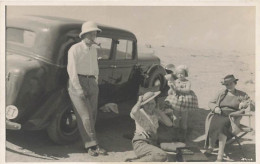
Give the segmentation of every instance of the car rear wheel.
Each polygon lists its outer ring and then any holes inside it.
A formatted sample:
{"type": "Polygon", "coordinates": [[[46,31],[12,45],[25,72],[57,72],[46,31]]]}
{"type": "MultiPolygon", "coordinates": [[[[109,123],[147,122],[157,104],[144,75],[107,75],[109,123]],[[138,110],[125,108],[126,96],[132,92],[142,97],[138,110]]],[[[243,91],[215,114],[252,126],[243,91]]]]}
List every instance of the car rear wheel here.
{"type": "Polygon", "coordinates": [[[47,132],[51,140],[58,144],[66,144],[71,143],[75,141],[79,138],[79,130],[78,132],[76,117],[73,111],[71,105],[61,112],[58,112],[52,121],[52,122],[48,128],[47,127],[47,132]]]}

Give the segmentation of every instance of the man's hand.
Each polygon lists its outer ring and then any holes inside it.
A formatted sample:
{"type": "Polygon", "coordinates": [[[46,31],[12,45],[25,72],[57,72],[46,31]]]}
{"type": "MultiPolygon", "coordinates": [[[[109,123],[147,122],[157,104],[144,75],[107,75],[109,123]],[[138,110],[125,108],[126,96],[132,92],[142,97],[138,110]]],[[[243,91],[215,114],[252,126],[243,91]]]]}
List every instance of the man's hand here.
{"type": "Polygon", "coordinates": [[[140,107],[143,100],[143,95],[140,95],[136,104],[139,108],[140,107]]]}
{"type": "Polygon", "coordinates": [[[98,85],[98,76],[95,76],[95,80],[98,85]]]}
{"type": "Polygon", "coordinates": [[[77,90],[77,94],[82,97],[84,96],[84,91],[82,90],[77,90]]]}
{"type": "Polygon", "coordinates": [[[221,109],[218,107],[217,106],[214,110],[214,113],[221,114],[221,109]]]}

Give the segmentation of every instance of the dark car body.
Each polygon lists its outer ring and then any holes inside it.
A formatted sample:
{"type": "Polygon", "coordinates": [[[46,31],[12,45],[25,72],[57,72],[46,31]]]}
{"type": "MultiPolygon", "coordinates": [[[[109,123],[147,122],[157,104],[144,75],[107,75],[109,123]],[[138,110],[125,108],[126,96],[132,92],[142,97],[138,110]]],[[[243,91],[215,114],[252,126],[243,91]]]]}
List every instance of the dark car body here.
{"type": "MultiPolygon", "coordinates": [[[[68,74],[67,73],[67,57],[69,48],[74,44],[80,41],[78,35],[80,32],[83,21],[70,19],[42,16],[24,16],[18,18],[8,19],[6,29],[7,35],[6,65],[7,63],[6,76],[6,106],[12,105],[18,108],[19,113],[18,116],[10,121],[21,124],[22,129],[31,130],[37,130],[47,128],[51,125],[58,113],[63,113],[72,109],[70,100],[67,91],[68,74]]],[[[99,106],[111,102],[123,101],[136,96],[140,85],[146,87],[157,85],[161,85],[161,89],[165,85],[165,81],[164,77],[165,73],[164,69],[160,66],[160,59],[151,53],[142,55],[138,54],[137,45],[137,40],[134,34],[128,31],[99,24],[98,27],[103,31],[97,35],[97,41],[101,40],[101,47],[97,47],[98,53],[99,75],[98,82],[100,90],[99,97],[99,106]]]]}

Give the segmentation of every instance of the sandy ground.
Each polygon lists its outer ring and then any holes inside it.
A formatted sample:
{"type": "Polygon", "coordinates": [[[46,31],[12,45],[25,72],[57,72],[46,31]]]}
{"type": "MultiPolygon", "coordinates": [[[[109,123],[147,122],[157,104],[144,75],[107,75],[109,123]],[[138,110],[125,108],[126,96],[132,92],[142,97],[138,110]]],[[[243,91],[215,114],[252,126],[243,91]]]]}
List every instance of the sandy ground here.
{"type": "MultiPolygon", "coordinates": [[[[191,129],[188,134],[189,138],[187,145],[200,147],[203,152],[204,136],[204,122],[208,112],[207,104],[210,99],[217,91],[223,87],[220,83],[220,79],[229,74],[233,74],[239,79],[237,88],[247,92],[254,101],[255,85],[254,58],[254,54],[245,53],[234,51],[230,52],[226,52],[214,50],[189,50],[181,48],[161,47],[151,47],[161,59],[163,65],[171,63],[176,65],[185,64],[190,68],[189,80],[192,82],[192,88],[198,96],[199,102],[199,110],[191,112],[189,122],[191,129]]],[[[109,113],[106,119],[98,121],[97,126],[97,134],[101,145],[108,150],[109,156],[91,157],[84,150],[80,140],[73,144],[64,146],[56,145],[49,140],[47,134],[43,131],[32,132],[12,131],[7,131],[6,152],[6,162],[65,162],[108,161],[112,162],[119,161],[123,161],[127,158],[135,156],[132,150],[131,140],[123,137],[124,134],[131,134],[134,130],[134,123],[126,113],[130,110],[134,104],[133,100],[119,104],[119,109],[123,114],[117,116],[109,113]]],[[[245,158],[255,161],[255,136],[253,132],[246,135],[241,141],[245,158]]],[[[226,161],[240,161],[243,156],[236,143],[226,147],[227,156],[225,158],[226,161]]],[[[216,160],[217,149],[212,156],[208,156],[210,162],[216,160]]],[[[175,161],[175,155],[170,156],[171,161],[175,161]]],[[[254,116],[251,120],[252,126],[255,127],[254,121],[254,116]]],[[[242,122],[248,124],[247,119],[243,119],[242,122]]],[[[162,133],[161,138],[165,137],[162,133]]]]}

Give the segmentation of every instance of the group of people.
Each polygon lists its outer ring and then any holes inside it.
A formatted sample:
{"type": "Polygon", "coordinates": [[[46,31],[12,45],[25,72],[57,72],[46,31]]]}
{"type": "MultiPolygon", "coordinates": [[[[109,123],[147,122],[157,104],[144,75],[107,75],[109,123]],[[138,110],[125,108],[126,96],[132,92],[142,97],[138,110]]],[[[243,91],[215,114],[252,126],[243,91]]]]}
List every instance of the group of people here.
{"type": "MultiPolygon", "coordinates": [[[[190,89],[191,83],[186,78],[188,75],[187,67],[182,65],[175,70],[173,70],[171,74],[166,75],[169,87],[168,95],[165,100],[163,109],[159,109],[154,105],[148,105],[151,104],[155,104],[153,99],[157,94],[152,97],[150,102],[144,101],[146,105],[141,106],[142,102],[142,96],[139,97],[139,100],[132,110],[131,113],[131,117],[135,120],[136,126],[135,138],[132,140],[135,153],[138,157],[131,161],[148,161],[161,162],[167,160],[167,155],[163,150],[159,148],[159,144],[157,138],[157,134],[155,128],[158,129],[158,121],[167,126],[176,126],[178,133],[182,135],[183,142],[185,142],[187,132],[188,112],[197,108],[198,108],[198,100],[196,94],[190,89]],[[137,115],[137,111],[139,111],[137,115]]],[[[234,130],[230,118],[230,114],[242,114],[251,104],[250,98],[246,93],[236,89],[235,87],[238,80],[232,75],[226,75],[221,82],[225,87],[225,89],[221,90],[209,103],[210,112],[207,117],[205,123],[205,135],[206,133],[205,146],[206,149],[205,154],[210,154],[212,153],[216,143],[218,140],[219,147],[217,159],[217,162],[223,161],[224,150],[226,141],[229,138],[233,136],[234,130]]],[[[238,126],[240,117],[234,122],[238,123],[233,126],[238,126]]],[[[146,96],[153,94],[149,92],[143,95],[146,96]]],[[[174,69],[173,65],[167,65],[174,69]]]]}
{"type": "Polygon", "coordinates": [[[135,120],[136,130],[132,142],[134,151],[137,156],[137,158],[130,160],[136,162],[149,162],[147,161],[160,162],[167,161],[167,153],[160,148],[159,147],[157,130],[159,126],[159,122],[169,127],[176,126],[178,131],[177,133],[181,134],[181,141],[184,142],[186,141],[188,125],[188,114],[190,110],[196,110],[198,107],[198,100],[196,95],[191,89],[191,82],[185,77],[188,77],[188,70],[187,66],[183,65],[178,66],[175,70],[175,65],[171,64],[166,66],[166,69],[168,73],[165,77],[167,79],[169,88],[168,92],[168,96],[166,98],[162,109],[158,109],[158,102],[154,100],[156,96],[160,94],[160,91],[156,92],[148,92],[143,95],[139,96],[139,99],[137,103],[132,109],[130,114],[131,118],[135,120]]]}
{"type": "MultiPolygon", "coordinates": [[[[140,95],[137,102],[132,109],[130,115],[135,122],[136,128],[134,136],[132,140],[133,150],[138,157],[130,161],[150,161],[154,162],[159,161],[167,161],[167,154],[158,145],[158,139],[157,130],[159,126],[159,122],[169,127],[173,126],[178,127],[178,133],[182,135],[182,142],[185,142],[187,135],[188,112],[198,108],[198,100],[196,95],[191,89],[191,82],[185,77],[188,77],[188,69],[185,65],[181,65],[176,68],[172,63],[166,67],[168,73],[165,77],[168,82],[169,89],[168,94],[164,102],[163,108],[159,109],[156,97],[160,94],[160,91],[154,92],[150,91],[145,93],[144,95],[140,95]]],[[[97,111],[98,94],[99,90],[98,85],[98,76],[99,72],[97,60],[97,49],[93,46],[97,33],[101,32],[96,23],[89,21],[82,24],[82,30],[79,36],[82,41],[74,45],[69,49],[68,56],[68,64],[67,69],[69,77],[69,84],[68,91],[73,104],[75,113],[77,118],[77,123],[84,146],[89,155],[94,156],[103,155],[107,155],[107,151],[100,146],[96,137],[95,126],[97,111]]],[[[226,88],[217,95],[213,100],[208,103],[211,110],[206,120],[206,138],[205,145],[207,149],[206,153],[211,153],[214,148],[216,140],[219,140],[219,151],[217,161],[222,161],[226,140],[231,134],[230,130],[231,125],[228,115],[233,112],[243,112],[248,105],[248,101],[243,101],[249,99],[246,93],[240,91],[235,88],[238,80],[232,75],[228,75],[223,79],[222,83],[226,88]]]]}

